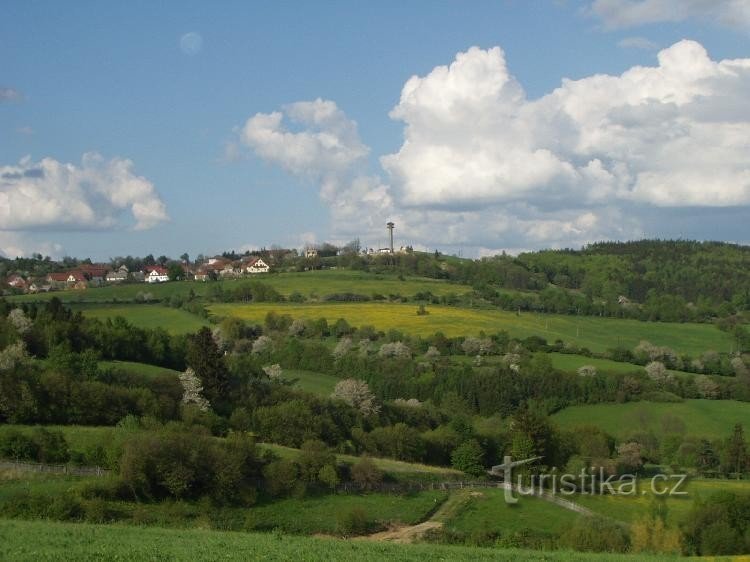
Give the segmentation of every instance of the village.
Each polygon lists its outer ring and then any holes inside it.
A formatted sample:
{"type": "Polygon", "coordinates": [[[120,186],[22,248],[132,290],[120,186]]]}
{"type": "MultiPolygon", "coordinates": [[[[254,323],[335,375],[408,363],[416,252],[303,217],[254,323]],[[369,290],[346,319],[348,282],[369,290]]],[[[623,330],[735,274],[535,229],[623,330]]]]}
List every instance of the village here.
{"type": "Polygon", "coordinates": [[[43,271],[8,270],[4,272],[0,268],[0,295],[23,293],[33,294],[67,290],[82,290],[110,285],[129,283],[163,283],[171,281],[188,281],[205,282],[228,279],[238,279],[243,277],[269,273],[272,269],[279,270],[283,264],[297,270],[317,269],[321,267],[321,259],[339,256],[359,257],[366,260],[394,254],[411,254],[415,251],[411,245],[395,248],[393,235],[394,223],[389,221],[386,225],[388,236],[388,246],[378,248],[361,247],[358,239],[340,247],[327,243],[317,245],[309,244],[300,250],[272,246],[270,250],[264,248],[252,253],[247,251],[243,256],[230,251],[213,257],[198,256],[192,263],[188,254],[183,254],[179,260],[172,260],[164,256],[154,259],[152,255],[142,259],[132,258],[115,258],[108,263],[93,263],[88,260],[65,266],[65,259],[60,264],[40,255],[36,255],[36,265],[42,263],[43,271]]]}
{"type": "Polygon", "coordinates": [[[200,262],[191,264],[188,260],[147,266],[131,271],[124,263],[118,266],[100,263],[82,263],[68,270],[49,273],[45,276],[26,276],[16,273],[9,276],[5,281],[6,290],[25,293],[40,293],[65,290],[85,290],[92,287],[126,283],[162,283],[179,280],[189,280],[201,282],[223,279],[234,279],[249,275],[269,273],[270,267],[262,257],[250,255],[234,260],[221,256],[212,257],[200,262]]]}

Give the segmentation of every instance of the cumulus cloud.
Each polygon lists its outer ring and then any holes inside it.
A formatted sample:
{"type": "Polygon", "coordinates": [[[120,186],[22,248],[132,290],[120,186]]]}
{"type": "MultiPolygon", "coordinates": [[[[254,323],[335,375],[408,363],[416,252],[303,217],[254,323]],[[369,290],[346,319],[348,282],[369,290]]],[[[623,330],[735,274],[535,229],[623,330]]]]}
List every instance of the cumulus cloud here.
{"type": "Polygon", "coordinates": [[[595,75],[578,80],[564,79],[559,87],[538,99],[530,99],[511,72],[500,47],[485,50],[475,47],[457,55],[451,65],[435,67],[428,75],[409,78],[390,116],[404,124],[404,142],[397,152],[380,157],[385,177],[363,173],[367,149],[357,134],[356,126],[333,102],[319,100],[291,105],[281,112],[252,116],[242,130],[241,140],[263,158],[320,184],[321,198],[331,207],[333,230],[344,236],[379,233],[386,219],[394,220],[401,237],[416,245],[486,249],[572,246],[603,239],[623,239],[659,234],[641,219],[659,208],[665,217],[687,207],[707,209],[750,206],[750,157],[746,151],[750,131],[750,59],[713,61],[698,42],[683,41],[659,52],[656,66],[632,68],[620,75],[595,75]]]}
{"type": "Polygon", "coordinates": [[[6,101],[16,101],[22,99],[22,94],[17,90],[13,88],[7,87],[0,87],[0,103],[6,101]]]}
{"type": "Polygon", "coordinates": [[[412,77],[403,88],[400,101],[390,116],[405,123],[405,141],[398,153],[382,157],[383,166],[391,175],[404,203],[411,205],[455,208],[529,201],[542,208],[576,208],[618,201],[635,201],[662,206],[718,206],[750,204],[750,165],[745,140],[750,132],[750,107],[743,102],[750,90],[750,59],[713,62],[699,43],[683,41],[658,53],[658,67],[634,67],[620,76],[597,75],[579,80],[564,80],[561,86],[539,100],[528,100],[514,78],[509,74],[502,49],[473,49],[458,55],[451,67],[438,67],[425,77],[412,77]]]}
{"type": "Polygon", "coordinates": [[[60,244],[45,241],[41,242],[30,240],[26,237],[22,237],[17,232],[6,232],[0,231],[0,256],[12,259],[18,257],[22,257],[37,253],[57,259],[63,255],[63,248],[60,244]]]}
{"type": "Polygon", "coordinates": [[[259,113],[250,118],[240,130],[240,141],[265,160],[277,164],[292,174],[320,185],[320,195],[331,211],[335,233],[345,236],[352,232],[367,232],[382,225],[392,204],[388,186],[384,185],[379,177],[367,175],[366,168],[369,148],[361,141],[356,124],[332,100],[316,100],[293,103],[273,113],[259,113]]]}
{"type": "Polygon", "coordinates": [[[134,173],[133,164],[130,160],[118,158],[107,160],[95,153],[85,153],[80,166],[47,158],[35,163],[28,157],[21,160],[18,165],[0,166],[0,230],[79,229],[102,229],[120,226],[122,216],[127,213],[132,217],[133,227],[138,230],[149,229],[168,219],[165,205],[149,180],[134,173]]]}
{"type": "Polygon", "coordinates": [[[745,0],[595,0],[587,9],[588,13],[600,19],[606,29],[627,28],[646,24],[668,22],[678,22],[690,19],[697,19],[746,30],[750,30],[750,4],[745,0]]]}

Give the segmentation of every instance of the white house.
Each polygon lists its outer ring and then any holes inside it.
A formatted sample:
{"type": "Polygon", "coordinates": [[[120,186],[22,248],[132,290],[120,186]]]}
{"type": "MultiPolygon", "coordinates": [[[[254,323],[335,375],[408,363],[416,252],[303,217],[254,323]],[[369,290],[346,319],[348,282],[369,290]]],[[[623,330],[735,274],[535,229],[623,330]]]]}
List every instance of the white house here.
{"type": "Polygon", "coordinates": [[[244,271],[251,274],[262,273],[268,273],[270,268],[261,258],[254,258],[245,264],[244,271]]]}
{"type": "Polygon", "coordinates": [[[145,282],[150,283],[158,283],[165,282],[169,281],[168,271],[160,266],[150,267],[145,278],[145,282]]]}

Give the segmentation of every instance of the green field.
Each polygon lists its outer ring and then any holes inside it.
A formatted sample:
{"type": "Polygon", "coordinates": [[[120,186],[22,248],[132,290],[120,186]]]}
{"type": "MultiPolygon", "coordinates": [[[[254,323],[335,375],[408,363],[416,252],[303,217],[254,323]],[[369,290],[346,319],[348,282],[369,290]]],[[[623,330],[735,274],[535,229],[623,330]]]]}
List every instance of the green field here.
{"type": "Polygon", "coordinates": [[[194,333],[204,326],[208,325],[207,321],[184,310],[166,307],[157,304],[151,305],[116,305],[86,306],[79,308],[86,317],[103,320],[107,318],[122,317],[135,326],[148,329],[162,328],[171,334],[181,334],[194,333]]]}
{"type": "Polygon", "coordinates": [[[526,529],[532,529],[538,532],[551,533],[559,533],[574,522],[581,515],[549,502],[533,497],[522,497],[517,504],[511,505],[504,502],[504,490],[486,489],[475,493],[457,515],[444,523],[447,529],[469,534],[476,530],[489,531],[496,531],[506,535],[526,529]]]}
{"type": "Polygon", "coordinates": [[[285,369],[283,372],[283,377],[288,380],[298,379],[293,387],[322,397],[327,397],[331,395],[336,385],[341,379],[332,375],[308,371],[300,370],[285,369]]]}
{"type": "MultiPolygon", "coordinates": [[[[626,373],[643,372],[644,367],[639,365],[634,364],[572,354],[558,353],[549,353],[548,356],[551,360],[554,368],[567,372],[576,372],[577,369],[585,365],[590,365],[596,367],[598,372],[611,373],[626,373]]],[[[694,374],[675,370],[668,370],[671,374],[680,375],[694,376],[694,374]]]]}
{"type": "Polygon", "coordinates": [[[285,296],[297,292],[313,299],[335,293],[353,293],[371,296],[376,293],[387,297],[392,294],[410,297],[419,292],[428,291],[435,295],[462,294],[472,291],[470,286],[450,283],[446,281],[417,277],[406,277],[402,280],[394,275],[382,275],[350,270],[326,270],[295,273],[288,273],[261,275],[249,278],[203,283],[204,282],[183,281],[158,284],[137,283],[94,288],[83,291],[63,291],[51,293],[32,294],[9,297],[10,301],[27,302],[48,300],[56,296],[64,302],[110,302],[114,300],[133,301],[139,293],[150,293],[154,299],[164,299],[176,294],[185,296],[192,290],[197,295],[204,295],[218,286],[230,291],[237,286],[250,281],[260,281],[273,287],[285,296]]]}
{"type": "Polygon", "coordinates": [[[293,498],[278,500],[268,504],[250,508],[246,511],[256,529],[261,530],[279,529],[286,533],[311,535],[317,533],[334,534],[337,530],[337,520],[340,515],[356,507],[364,510],[370,520],[382,527],[394,524],[415,524],[427,518],[431,512],[447,498],[447,491],[425,491],[406,495],[366,494],[360,495],[336,494],[297,499],[293,498]]]}
{"type": "Polygon", "coordinates": [[[505,329],[512,336],[522,338],[534,335],[542,336],[551,342],[557,339],[587,347],[593,351],[604,351],[617,345],[633,348],[643,339],[655,344],[670,347],[681,353],[697,354],[708,349],[727,351],[732,344],[732,337],[709,324],[656,323],[594,317],[581,317],[527,313],[518,314],[499,310],[469,309],[444,306],[427,306],[428,315],[416,315],[416,306],[412,304],[374,303],[280,304],[260,303],[255,304],[216,304],[209,307],[212,314],[219,316],[233,316],[256,323],[262,323],[267,313],[273,311],[296,318],[309,319],[325,318],[332,322],[343,317],[353,326],[371,325],[381,330],[397,329],[409,334],[428,336],[440,331],[449,336],[477,335],[481,331],[492,334],[505,329]]]}
{"type": "MultiPolygon", "coordinates": [[[[606,562],[644,560],[644,556],[633,557],[624,555],[591,554],[564,552],[546,552],[421,545],[398,545],[372,542],[286,536],[280,534],[236,533],[196,529],[178,530],[110,525],[68,524],[37,521],[33,522],[0,520],[0,560],[44,562],[50,561],[147,560],[259,560],[274,561],[301,560],[327,562],[335,560],[419,562],[424,560],[477,561],[602,561],[606,562]]],[[[660,555],[659,560],[667,559],[660,555]]]]}
{"type": "Polygon", "coordinates": [[[100,361],[99,364],[101,368],[112,369],[117,369],[129,373],[139,375],[154,376],[166,373],[178,376],[179,372],[168,368],[142,363],[122,361],[100,361]]]}
{"type": "Polygon", "coordinates": [[[724,400],[686,400],[680,403],[633,402],[618,404],[600,404],[568,407],[554,415],[552,419],[563,428],[570,429],[586,425],[594,425],[616,437],[622,439],[636,432],[652,430],[657,434],[663,433],[662,420],[667,416],[681,419],[685,426],[687,435],[709,438],[723,438],[728,436],[736,423],[747,423],[750,418],[750,403],[724,400]]]}
{"type": "MultiPolygon", "coordinates": [[[[631,523],[649,514],[653,495],[651,480],[643,479],[639,482],[638,493],[631,495],[576,495],[571,499],[599,514],[619,520],[627,523],[631,523]]],[[[700,499],[704,500],[717,492],[729,492],[746,493],[750,492],[750,481],[722,480],[712,480],[694,479],[681,486],[677,491],[685,491],[688,495],[669,495],[665,496],[667,511],[667,522],[671,525],[679,525],[685,518],[693,506],[695,500],[700,499]]],[[[657,481],[654,485],[659,492],[666,487],[670,488],[677,484],[678,480],[669,480],[665,482],[657,481]]]]}

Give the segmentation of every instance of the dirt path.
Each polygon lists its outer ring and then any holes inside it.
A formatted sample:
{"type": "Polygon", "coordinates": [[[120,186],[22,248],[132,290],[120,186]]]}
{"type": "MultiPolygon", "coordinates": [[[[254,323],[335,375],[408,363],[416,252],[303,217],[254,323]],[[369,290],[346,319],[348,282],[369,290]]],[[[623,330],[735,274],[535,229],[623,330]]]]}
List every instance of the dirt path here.
{"type": "MultiPolygon", "coordinates": [[[[419,539],[431,530],[442,528],[444,523],[455,517],[459,513],[475,498],[483,496],[483,493],[475,490],[464,489],[454,491],[432,515],[428,520],[415,525],[398,525],[376,533],[358,538],[358,540],[384,541],[398,543],[410,543],[419,539]]],[[[597,516],[594,512],[574,502],[554,496],[548,493],[534,494],[539,499],[553,503],[565,509],[587,516],[597,516]]]]}
{"type": "Polygon", "coordinates": [[[404,525],[394,526],[386,530],[362,537],[363,540],[384,541],[398,543],[410,543],[420,538],[430,530],[441,528],[445,522],[453,517],[458,513],[470,502],[472,498],[482,496],[481,492],[466,490],[460,490],[451,494],[427,521],[414,525],[404,525]]]}

